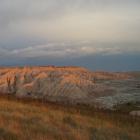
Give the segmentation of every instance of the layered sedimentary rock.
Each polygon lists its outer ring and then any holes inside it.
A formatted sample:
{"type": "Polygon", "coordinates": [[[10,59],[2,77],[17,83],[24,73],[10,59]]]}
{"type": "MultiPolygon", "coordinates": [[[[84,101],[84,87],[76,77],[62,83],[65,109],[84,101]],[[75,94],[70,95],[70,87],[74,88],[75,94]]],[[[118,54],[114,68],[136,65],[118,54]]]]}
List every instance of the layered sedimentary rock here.
{"type": "Polygon", "coordinates": [[[75,104],[80,103],[95,105],[96,99],[98,99],[101,97],[112,96],[116,94],[116,89],[111,86],[109,86],[102,81],[118,80],[122,80],[131,78],[128,74],[122,73],[118,73],[96,72],[92,72],[84,68],[76,67],[60,67],[48,66],[46,67],[26,67],[20,68],[22,67],[14,68],[16,67],[10,68],[0,68],[0,92],[3,93],[8,93],[16,96],[23,97],[41,98],[42,99],[54,101],[60,101],[62,102],[75,104]]]}

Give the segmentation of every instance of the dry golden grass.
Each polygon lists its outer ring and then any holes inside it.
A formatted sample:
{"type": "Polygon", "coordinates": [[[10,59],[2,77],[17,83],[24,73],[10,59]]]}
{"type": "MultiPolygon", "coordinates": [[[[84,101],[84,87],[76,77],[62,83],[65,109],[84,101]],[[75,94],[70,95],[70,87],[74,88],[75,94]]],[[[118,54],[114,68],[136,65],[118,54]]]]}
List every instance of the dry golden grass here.
{"type": "Polygon", "coordinates": [[[122,114],[110,112],[92,111],[81,109],[75,108],[77,109],[66,107],[62,107],[57,105],[47,104],[42,105],[41,103],[37,103],[32,101],[30,103],[18,101],[13,99],[4,98],[0,98],[0,140],[140,140],[140,119],[131,117],[126,114],[122,114]]]}

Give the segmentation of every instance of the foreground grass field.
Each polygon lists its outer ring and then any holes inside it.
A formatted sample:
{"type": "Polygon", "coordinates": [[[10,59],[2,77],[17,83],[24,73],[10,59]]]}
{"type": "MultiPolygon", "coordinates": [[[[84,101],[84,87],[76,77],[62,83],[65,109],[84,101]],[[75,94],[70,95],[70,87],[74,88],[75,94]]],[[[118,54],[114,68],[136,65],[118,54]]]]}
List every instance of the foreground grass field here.
{"type": "Polygon", "coordinates": [[[49,104],[44,104],[33,102],[34,101],[28,102],[24,102],[6,98],[0,98],[0,140],[140,140],[140,119],[135,117],[131,117],[124,113],[120,114],[117,112],[96,111],[92,110],[81,109],[75,108],[77,109],[67,107],[67,108],[61,106],[49,104]]]}

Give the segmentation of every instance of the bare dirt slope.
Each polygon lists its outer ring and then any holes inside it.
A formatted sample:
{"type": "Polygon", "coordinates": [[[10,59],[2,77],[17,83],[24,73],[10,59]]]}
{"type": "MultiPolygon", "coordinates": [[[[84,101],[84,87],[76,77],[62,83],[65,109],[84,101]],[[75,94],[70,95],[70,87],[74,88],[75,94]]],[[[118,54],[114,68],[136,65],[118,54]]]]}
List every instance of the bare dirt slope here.
{"type": "Polygon", "coordinates": [[[140,100],[140,95],[139,80],[131,74],[125,73],[119,73],[97,72],[92,72],[84,68],[78,67],[62,67],[49,66],[45,67],[26,67],[20,68],[22,67],[14,68],[16,67],[8,68],[0,68],[0,93],[7,93],[15,95],[15,96],[24,97],[40,98],[45,100],[61,102],[75,104],[79,103],[93,105],[99,107],[112,108],[114,105],[119,104],[140,100]]]}

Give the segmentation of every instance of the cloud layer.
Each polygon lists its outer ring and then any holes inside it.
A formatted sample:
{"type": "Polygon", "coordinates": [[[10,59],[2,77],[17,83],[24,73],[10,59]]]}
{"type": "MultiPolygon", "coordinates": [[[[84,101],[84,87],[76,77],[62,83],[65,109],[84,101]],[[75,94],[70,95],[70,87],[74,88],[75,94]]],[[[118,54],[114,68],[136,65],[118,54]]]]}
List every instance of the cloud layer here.
{"type": "Polygon", "coordinates": [[[100,55],[109,55],[132,54],[140,54],[140,38],[139,40],[140,33],[139,29],[140,21],[140,0],[73,0],[16,0],[0,0],[0,58],[1,58],[0,62],[7,58],[12,58],[16,62],[18,58],[22,59],[27,58],[39,58],[43,57],[50,59],[58,59],[67,58],[67,56],[74,58],[78,58],[87,56],[100,55]]]}
{"type": "Polygon", "coordinates": [[[55,41],[56,40],[96,40],[101,41],[99,40],[110,41],[139,41],[138,37],[140,34],[138,30],[137,30],[139,26],[140,22],[139,12],[140,6],[140,2],[136,0],[132,1],[130,0],[124,1],[126,0],[105,0],[107,1],[101,0],[67,0],[69,1],[62,0],[56,1],[58,0],[40,0],[42,1],[34,0],[12,0],[14,1],[6,0],[0,0],[0,31],[1,29],[0,37],[5,40],[6,39],[14,39],[19,36],[24,37],[36,37],[55,41]]]}
{"type": "Polygon", "coordinates": [[[9,57],[22,58],[26,57],[28,58],[45,57],[50,59],[53,58],[60,58],[71,57],[76,58],[85,56],[96,55],[114,55],[127,54],[131,54],[140,53],[140,47],[135,44],[132,44],[132,46],[126,46],[129,44],[123,44],[123,47],[120,43],[116,46],[114,46],[114,44],[103,43],[85,42],[75,42],[55,43],[50,42],[50,43],[42,45],[39,45],[35,46],[35,45],[27,47],[18,48],[8,49],[10,48],[4,49],[6,48],[0,48],[0,56],[3,57],[9,57]]]}

